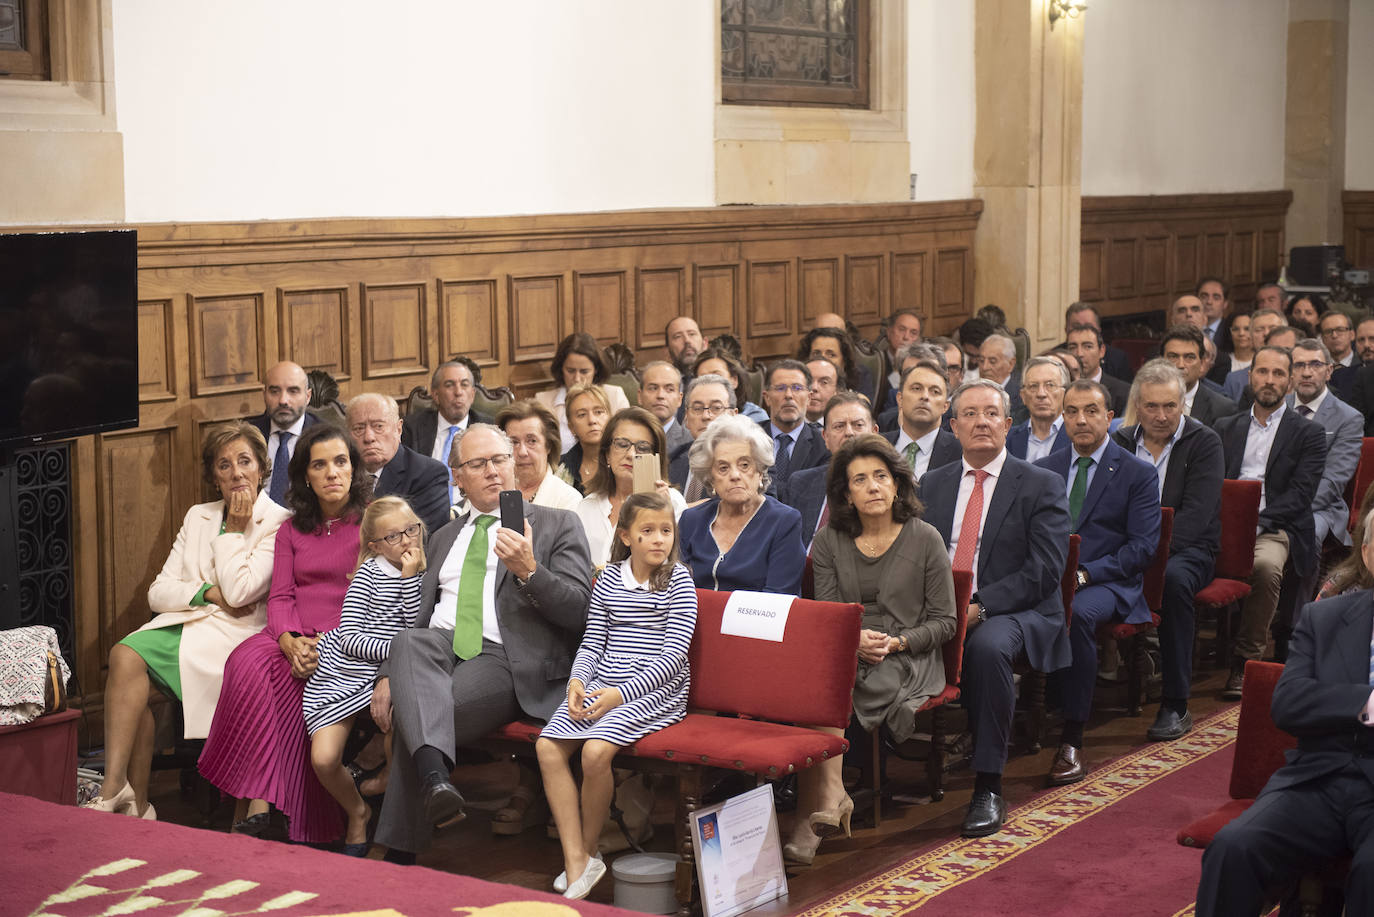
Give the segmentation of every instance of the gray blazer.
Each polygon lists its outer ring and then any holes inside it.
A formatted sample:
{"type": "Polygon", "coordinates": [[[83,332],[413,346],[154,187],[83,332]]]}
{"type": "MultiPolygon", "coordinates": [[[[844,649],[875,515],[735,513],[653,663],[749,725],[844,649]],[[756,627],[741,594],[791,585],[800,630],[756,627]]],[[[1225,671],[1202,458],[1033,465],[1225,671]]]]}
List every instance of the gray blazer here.
{"type": "MultiPolygon", "coordinates": [[[[1364,426],[1364,416],[1344,402],[1328,387],[1327,396],[1311,418],[1324,429],[1327,449],[1325,464],[1312,506],[1314,521],[1316,545],[1319,549],[1327,534],[1331,534],[1344,543],[1350,543],[1347,528],[1350,512],[1344,498],[1345,487],[1354,475],[1360,457],[1364,426]]],[[[1296,410],[1295,396],[1290,393],[1286,399],[1289,410],[1296,410]]],[[[1364,495],[1356,495],[1358,501],[1364,495]]]]}
{"type": "MultiPolygon", "coordinates": [[[[591,560],[583,527],[573,512],[525,504],[525,513],[532,533],[536,572],[525,585],[520,585],[504,564],[499,564],[495,589],[496,609],[504,646],[511,667],[517,700],[525,714],[545,722],[563,701],[573,659],[583,636],[591,588],[591,560]]],[[[421,604],[415,627],[428,627],[437,600],[439,572],[460,531],[469,521],[468,513],[440,528],[430,539],[426,549],[427,569],[423,576],[421,604]]]]}

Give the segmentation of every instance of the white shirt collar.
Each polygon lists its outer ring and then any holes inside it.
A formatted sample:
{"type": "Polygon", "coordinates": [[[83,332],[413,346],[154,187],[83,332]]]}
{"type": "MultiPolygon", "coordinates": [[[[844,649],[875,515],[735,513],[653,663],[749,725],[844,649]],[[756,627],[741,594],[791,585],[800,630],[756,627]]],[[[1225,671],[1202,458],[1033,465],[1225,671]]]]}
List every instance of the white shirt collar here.
{"type": "Polygon", "coordinates": [[[623,587],[631,591],[637,591],[648,592],[652,591],[649,581],[640,582],[635,577],[632,570],[631,559],[627,557],[620,563],[621,577],[623,587]]]}
{"type": "Polygon", "coordinates": [[[379,570],[384,574],[393,578],[402,578],[402,571],[391,563],[390,561],[380,554],[375,554],[373,559],[379,570]]]}
{"type": "Polygon", "coordinates": [[[1324,386],[1320,394],[1310,402],[1304,402],[1294,394],[1294,402],[1295,406],[1304,406],[1308,408],[1315,414],[1323,404],[1330,391],[1329,386],[1324,386]]]}
{"type": "Polygon", "coordinates": [[[1007,456],[1007,452],[1004,446],[997,456],[980,469],[975,469],[968,463],[966,459],[962,459],[963,473],[966,475],[969,471],[981,470],[986,471],[990,476],[995,478],[999,477],[1007,456]]]}
{"type": "MultiPolygon", "coordinates": [[[[1276,409],[1270,416],[1267,422],[1261,425],[1266,429],[1274,426],[1280,421],[1287,408],[1286,401],[1281,401],[1279,405],[1276,409]]],[[[1251,425],[1260,424],[1252,406],[1251,415],[1251,425]]]]}
{"type": "Polygon", "coordinates": [[[272,422],[269,435],[282,432],[289,432],[294,437],[299,438],[303,430],[305,418],[305,413],[303,410],[301,416],[289,427],[285,428],[281,428],[272,422]]]}

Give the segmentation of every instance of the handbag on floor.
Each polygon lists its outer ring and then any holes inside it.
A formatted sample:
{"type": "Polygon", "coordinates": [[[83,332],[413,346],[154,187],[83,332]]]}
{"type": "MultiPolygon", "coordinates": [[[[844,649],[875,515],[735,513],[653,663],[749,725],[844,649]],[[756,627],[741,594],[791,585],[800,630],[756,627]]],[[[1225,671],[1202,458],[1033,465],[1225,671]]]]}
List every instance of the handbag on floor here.
{"type": "Polygon", "coordinates": [[[70,670],[61,652],[54,628],[38,625],[0,631],[0,726],[23,725],[45,714],[65,710],[67,706],[67,682],[70,676],[70,670]]]}

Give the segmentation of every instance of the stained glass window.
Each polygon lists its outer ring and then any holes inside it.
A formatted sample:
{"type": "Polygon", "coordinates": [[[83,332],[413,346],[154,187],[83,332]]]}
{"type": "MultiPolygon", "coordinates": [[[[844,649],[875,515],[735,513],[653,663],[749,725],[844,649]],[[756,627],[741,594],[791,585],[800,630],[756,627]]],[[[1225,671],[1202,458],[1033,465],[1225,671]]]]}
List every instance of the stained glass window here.
{"type": "Polygon", "coordinates": [[[15,79],[28,79],[45,80],[49,78],[46,42],[46,10],[43,0],[0,0],[0,77],[15,79]]]}
{"type": "Polygon", "coordinates": [[[723,101],[736,103],[867,107],[867,0],[721,0],[721,69],[723,101]]]}

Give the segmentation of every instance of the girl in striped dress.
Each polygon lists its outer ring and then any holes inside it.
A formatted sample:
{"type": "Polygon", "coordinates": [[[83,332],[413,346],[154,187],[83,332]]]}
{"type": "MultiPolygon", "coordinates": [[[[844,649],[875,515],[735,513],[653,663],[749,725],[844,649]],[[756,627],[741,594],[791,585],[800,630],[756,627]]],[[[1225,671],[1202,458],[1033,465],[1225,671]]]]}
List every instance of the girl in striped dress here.
{"type": "Polygon", "coordinates": [[[597,853],[597,844],[615,788],[610,763],[620,748],[684,718],[689,686],[688,654],[696,619],[696,596],[690,572],[678,562],[677,529],[673,505],[659,493],[639,493],[626,498],[619,514],[610,561],[593,587],[583,642],[576,656],[568,685],[567,704],[555,711],[536,745],[547,796],[563,846],[565,869],[553,886],[569,898],[585,898],[607,869],[597,853]],[[569,761],[580,744],[583,776],[580,798],[569,761]]]}
{"type": "MultiPolygon", "coordinates": [[[[349,816],[343,853],[363,858],[368,852],[367,833],[371,812],[342,762],[343,749],[356,714],[369,705],[379,665],[388,658],[392,636],[415,623],[421,595],[421,573],[425,570],[424,525],[403,497],[389,496],[376,499],[365,511],[361,524],[358,563],[344,599],[339,626],[323,635],[318,643],[319,661],[305,688],[302,706],[311,744],[311,763],[320,781],[349,816]]],[[[387,752],[390,757],[390,737],[388,733],[387,752]]]]}

